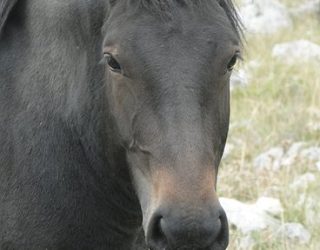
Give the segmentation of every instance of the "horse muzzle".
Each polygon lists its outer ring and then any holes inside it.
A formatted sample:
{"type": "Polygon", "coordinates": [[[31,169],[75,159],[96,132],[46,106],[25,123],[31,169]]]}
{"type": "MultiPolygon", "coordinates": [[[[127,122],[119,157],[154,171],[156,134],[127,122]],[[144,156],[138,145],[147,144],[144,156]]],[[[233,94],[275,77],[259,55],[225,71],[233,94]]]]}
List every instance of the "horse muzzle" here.
{"type": "Polygon", "coordinates": [[[228,222],[224,211],[218,202],[214,205],[192,204],[188,206],[188,204],[179,205],[173,202],[174,203],[163,205],[155,210],[150,219],[147,227],[146,234],[147,243],[150,249],[155,250],[225,250],[228,244],[228,222]]]}

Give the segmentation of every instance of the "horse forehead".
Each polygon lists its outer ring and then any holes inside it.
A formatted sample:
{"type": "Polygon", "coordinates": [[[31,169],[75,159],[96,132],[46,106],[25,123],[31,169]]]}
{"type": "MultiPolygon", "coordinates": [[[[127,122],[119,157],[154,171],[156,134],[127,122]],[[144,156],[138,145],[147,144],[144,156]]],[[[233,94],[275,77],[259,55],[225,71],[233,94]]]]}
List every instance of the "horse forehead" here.
{"type": "Polygon", "coordinates": [[[132,29],[132,32],[142,39],[147,38],[151,39],[155,39],[164,41],[168,41],[172,40],[176,38],[181,38],[183,39],[188,38],[189,43],[195,40],[201,40],[213,38],[218,38],[217,33],[225,33],[224,29],[220,29],[218,25],[214,22],[207,22],[199,20],[199,21],[187,19],[186,20],[182,19],[181,20],[163,21],[157,22],[154,20],[150,19],[150,24],[139,25],[132,29]]]}
{"type": "Polygon", "coordinates": [[[227,17],[222,10],[214,10],[214,13],[204,12],[198,12],[189,13],[188,10],[182,10],[177,12],[178,14],[169,18],[162,18],[157,15],[151,15],[148,11],[143,11],[128,16],[128,18],[120,16],[115,16],[106,23],[106,40],[114,40],[110,43],[116,43],[120,41],[124,41],[124,47],[128,47],[132,46],[136,49],[147,49],[152,46],[155,49],[163,47],[171,43],[170,48],[175,43],[178,49],[183,47],[178,45],[185,45],[185,47],[198,45],[200,47],[209,44],[213,46],[218,43],[222,43],[227,40],[232,40],[239,43],[236,33],[227,17]]]}

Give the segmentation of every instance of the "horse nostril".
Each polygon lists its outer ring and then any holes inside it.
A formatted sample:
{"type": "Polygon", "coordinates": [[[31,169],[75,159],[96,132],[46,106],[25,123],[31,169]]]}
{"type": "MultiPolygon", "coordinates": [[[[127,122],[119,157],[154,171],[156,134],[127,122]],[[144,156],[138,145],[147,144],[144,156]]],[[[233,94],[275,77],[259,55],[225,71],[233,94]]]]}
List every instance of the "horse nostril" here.
{"type": "Polygon", "coordinates": [[[221,225],[219,234],[217,236],[215,240],[215,244],[217,244],[224,249],[228,246],[229,240],[229,236],[228,221],[224,210],[222,208],[220,211],[220,215],[219,217],[221,225]]]}
{"type": "Polygon", "coordinates": [[[163,220],[162,216],[158,215],[159,216],[155,215],[152,220],[149,226],[147,236],[147,241],[150,249],[165,249],[169,246],[168,245],[167,239],[162,229],[161,225],[161,221],[163,220]]]}

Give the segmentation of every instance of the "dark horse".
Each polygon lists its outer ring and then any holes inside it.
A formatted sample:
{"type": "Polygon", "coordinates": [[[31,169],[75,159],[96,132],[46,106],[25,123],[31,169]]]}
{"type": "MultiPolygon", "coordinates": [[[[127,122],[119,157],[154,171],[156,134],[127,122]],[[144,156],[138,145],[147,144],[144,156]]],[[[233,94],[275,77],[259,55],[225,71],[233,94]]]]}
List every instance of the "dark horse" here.
{"type": "Polygon", "coordinates": [[[216,193],[216,178],[228,131],[229,115],[229,78],[240,52],[241,38],[237,16],[230,0],[0,0],[0,197],[0,250],[103,249],[119,250],[138,249],[195,250],[200,249],[217,250],[226,249],[228,242],[228,228],[226,216],[219,203],[216,193]]]}

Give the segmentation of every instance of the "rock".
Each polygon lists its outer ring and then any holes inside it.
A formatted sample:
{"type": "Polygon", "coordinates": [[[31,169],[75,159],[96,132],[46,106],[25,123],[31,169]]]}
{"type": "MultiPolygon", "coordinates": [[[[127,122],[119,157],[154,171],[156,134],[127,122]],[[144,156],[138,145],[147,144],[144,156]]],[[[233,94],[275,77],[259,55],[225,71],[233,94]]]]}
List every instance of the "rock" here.
{"type": "Polygon", "coordinates": [[[303,151],[302,150],[299,157],[303,159],[303,158],[310,161],[320,161],[320,147],[312,147],[305,149],[303,151]]]}
{"type": "Polygon", "coordinates": [[[311,60],[318,61],[320,62],[320,46],[307,40],[298,40],[294,41],[275,45],[272,51],[272,56],[284,62],[289,64],[296,63],[304,63],[311,60]]]}
{"type": "Polygon", "coordinates": [[[305,15],[319,12],[320,10],[320,0],[308,0],[308,2],[304,2],[298,6],[293,8],[292,8],[289,10],[290,14],[297,16],[305,15]]]}
{"type": "Polygon", "coordinates": [[[293,166],[296,161],[305,161],[320,162],[320,147],[306,147],[309,145],[305,142],[297,142],[292,144],[286,152],[282,147],[274,147],[256,157],[253,162],[253,165],[256,170],[272,170],[276,171],[281,169],[283,167],[289,167],[293,166]]]}
{"type": "Polygon", "coordinates": [[[242,5],[239,10],[240,16],[248,32],[259,34],[271,34],[276,32],[284,28],[290,28],[292,25],[292,21],[289,15],[289,13],[285,6],[276,0],[246,0],[242,5]]]}
{"type": "Polygon", "coordinates": [[[294,142],[288,150],[286,154],[287,157],[290,158],[296,158],[304,147],[306,147],[307,143],[305,142],[296,142],[295,144],[294,142]]]}
{"type": "Polygon", "coordinates": [[[272,166],[273,162],[271,157],[269,155],[265,154],[262,154],[255,158],[255,159],[253,164],[255,169],[259,170],[263,170],[272,168],[272,166]]]}
{"type": "Polygon", "coordinates": [[[316,225],[320,225],[320,213],[319,202],[320,204],[319,197],[318,198],[317,194],[309,195],[311,194],[302,193],[298,202],[298,206],[304,208],[305,216],[305,218],[307,225],[313,226],[316,225]]]}
{"type": "Polygon", "coordinates": [[[279,216],[283,211],[282,205],[278,199],[266,197],[262,197],[254,204],[246,204],[234,199],[220,198],[220,202],[226,213],[230,224],[240,231],[244,236],[240,242],[240,249],[249,249],[254,246],[255,242],[252,237],[252,233],[262,231],[268,229],[272,231],[274,236],[282,237],[284,236],[291,240],[296,240],[300,243],[304,244],[309,242],[311,238],[310,233],[301,224],[295,223],[286,223],[281,225],[280,221],[272,216],[271,215],[279,216]]]}
{"type": "Polygon", "coordinates": [[[291,146],[286,153],[284,158],[281,161],[281,165],[284,166],[291,166],[295,161],[299,155],[299,154],[304,147],[306,147],[307,144],[304,142],[297,142],[291,145],[291,146]]]}
{"type": "Polygon", "coordinates": [[[237,71],[236,71],[231,75],[230,82],[230,86],[231,90],[232,90],[237,87],[243,87],[248,85],[249,83],[249,78],[248,74],[245,70],[241,69],[237,71]]]}
{"type": "Polygon", "coordinates": [[[281,204],[279,199],[272,198],[268,197],[260,197],[257,201],[255,206],[268,214],[269,214],[273,216],[280,216],[283,212],[283,208],[281,204]]]}
{"type": "Polygon", "coordinates": [[[284,223],[280,228],[278,232],[279,233],[284,236],[292,240],[296,240],[300,243],[305,244],[309,242],[311,238],[310,232],[306,230],[303,225],[296,223],[284,223]]]}
{"type": "Polygon", "coordinates": [[[255,169],[260,170],[267,170],[269,169],[276,170],[280,169],[281,165],[281,161],[284,154],[284,149],[280,147],[275,147],[260,155],[254,159],[253,165],[255,169]]]}
{"type": "Polygon", "coordinates": [[[320,162],[319,160],[316,164],[316,168],[320,171],[320,162]]]}
{"type": "Polygon", "coordinates": [[[316,181],[316,178],[314,174],[310,173],[306,173],[295,180],[290,186],[292,188],[297,189],[301,188],[306,189],[310,183],[312,183],[316,181]]]}
{"type": "Polygon", "coordinates": [[[276,219],[274,218],[257,204],[246,204],[236,200],[232,199],[224,198],[220,198],[220,202],[222,206],[225,210],[230,224],[234,226],[243,233],[247,235],[255,231],[259,231],[270,228],[271,229],[277,229],[281,223],[276,219]]]}

